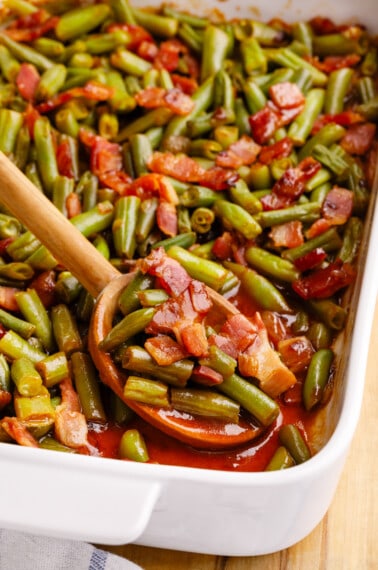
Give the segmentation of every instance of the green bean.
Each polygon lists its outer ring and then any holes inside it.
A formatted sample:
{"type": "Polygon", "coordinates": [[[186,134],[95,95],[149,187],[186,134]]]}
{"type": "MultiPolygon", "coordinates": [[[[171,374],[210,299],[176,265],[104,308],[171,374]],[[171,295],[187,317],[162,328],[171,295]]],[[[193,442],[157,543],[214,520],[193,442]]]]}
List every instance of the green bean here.
{"type": "Polygon", "coordinates": [[[10,369],[9,364],[6,358],[3,353],[2,355],[0,352],[0,391],[6,392],[10,392],[11,390],[11,384],[10,369]]]}
{"type": "Polygon", "coordinates": [[[15,218],[6,214],[0,214],[0,238],[2,239],[12,237],[16,238],[20,235],[22,227],[20,222],[15,218]]]}
{"type": "Polygon", "coordinates": [[[150,142],[148,138],[145,134],[135,134],[130,137],[130,149],[133,162],[134,170],[136,177],[140,176],[148,172],[147,164],[152,154],[152,148],[150,142]]]}
{"type": "Polygon", "coordinates": [[[2,74],[9,82],[13,82],[17,76],[20,69],[20,63],[13,56],[9,50],[4,46],[0,44],[0,69],[2,74]]]}
{"type": "Polygon", "coordinates": [[[282,258],[258,247],[254,246],[247,248],[245,254],[247,262],[255,269],[268,277],[286,282],[291,282],[299,277],[300,274],[291,261],[282,258]]]}
{"type": "Polygon", "coordinates": [[[19,169],[25,170],[29,156],[30,149],[31,143],[31,139],[28,127],[24,123],[18,132],[15,144],[14,151],[14,162],[19,169]]]}
{"type": "Polygon", "coordinates": [[[311,455],[310,451],[301,433],[297,427],[293,424],[287,424],[282,426],[279,432],[279,438],[281,442],[287,449],[297,464],[302,463],[310,459],[311,455]]]}
{"type": "Polygon", "coordinates": [[[225,194],[221,192],[217,192],[205,187],[200,186],[190,185],[179,197],[180,202],[183,206],[190,207],[209,207],[213,205],[218,198],[224,198],[225,194]]]}
{"type": "Polygon", "coordinates": [[[21,113],[8,109],[0,109],[0,150],[6,154],[10,154],[14,151],[16,144],[17,138],[21,128],[23,120],[21,113]]]}
{"type": "Polygon", "coordinates": [[[341,113],[344,108],[344,99],[350,87],[354,73],[353,69],[345,67],[334,71],[330,74],[326,90],[326,94],[324,104],[324,112],[327,114],[334,114],[341,113]]]}
{"type": "Polygon", "coordinates": [[[16,59],[22,62],[27,62],[32,64],[36,66],[40,71],[44,71],[48,69],[54,65],[54,62],[40,53],[34,49],[24,44],[19,43],[14,40],[8,36],[5,32],[0,32],[0,42],[14,55],[16,59]]]}
{"type": "Polygon", "coordinates": [[[136,25],[137,22],[132,9],[130,5],[128,0],[110,0],[110,4],[115,14],[116,18],[119,22],[128,24],[132,25],[136,25]]]}
{"type": "Polygon", "coordinates": [[[114,326],[100,343],[99,348],[104,351],[110,352],[136,335],[144,330],[151,321],[155,313],[154,308],[140,308],[128,314],[119,322],[114,326]]]}
{"type": "Polygon", "coordinates": [[[67,358],[64,352],[57,352],[48,356],[39,362],[35,363],[35,367],[41,376],[44,384],[47,388],[51,388],[66,378],[70,377],[70,372],[67,358]]]}
{"type": "Polygon", "coordinates": [[[53,203],[61,213],[67,217],[67,208],[66,204],[67,198],[74,190],[74,180],[65,176],[58,175],[53,182],[52,187],[52,195],[51,197],[53,203]]]}
{"type": "Polygon", "coordinates": [[[173,246],[168,249],[167,254],[181,264],[193,279],[197,279],[203,282],[217,291],[223,286],[228,276],[228,271],[218,263],[208,260],[205,261],[192,253],[178,246],[173,246]]]}
{"type": "Polygon", "coordinates": [[[59,301],[68,304],[75,302],[78,298],[81,293],[83,288],[77,278],[73,276],[71,272],[67,271],[64,271],[59,274],[57,282],[56,281],[55,291],[58,297],[59,301]]]}
{"type": "Polygon", "coordinates": [[[21,16],[27,16],[31,14],[36,12],[38,9],[37,7],[24,0],[7,0],[7,8],[20,15],[21,16]]]}
{"type": "Polygon", "coordinates": [[[205,28],[208,24],[208,19],[204,18],[191,14],[177,10],[167,5],[164,5],[162,10],[164,15],[173,18],[177,20],[181,23],[185,23],[195,28],[199,28],[201,29],[205,28]]]}
{"type": "Polygon", "coordinates": [[[150,198],[142,201],[140,205],[135,231],[135,235],[137,243],[141,243],[146,239],[153,229],[155,225],[156,217],[156,213],[159,202],[158,198],[150,198]]]}
{"type": "Polygon", "coordinates": [[[180,23],[177,34],[181,39],[190,49],[198,54],[202,54],[203,44],[203,37],[191,26],[187,23],[180,23]]]}
{"type": "Polygon", "coordinates": [[[170,407],[168,387],[165,383],[147,378],[130,375],[126,381],[124,388],[124,396],[126,399],[133,400],[151,405],[162,407],[170,407]]]}
{"type": "Polygon", "coordinates": [[[64,133],[72,137],[77,137],[79,133],[80,127],[78,122],[72,109],[66,108],[62,108],[56,113],[55,118],[55,124],[57,128],[60,132],[64,133]]]}
{"type": "Polygon", "coordinates": [[[88,421],[105,423],[107,418],[104,409],[101,398],[98,379],[95,367],[89,355],[83,352],[77,351],[71,357],[72,372],[76,390],[78,394],[84,415],[88,421]]]}
{"type": "Polygon", "coordinates": [[[144,348],[137,346],[129,346],[124,353],[122,361],[122,367],[128,370],[142,374],[146,374],[155,378],[160,381],[165,382],[174,386],[184,387],[192,374],[194,363],[188,359],[183,359],[172,364],[164,366],[159,366],[144,348]]]}
{"type": "Polygon", "coordinates": [[[47,389],[42,385],[38,394],[34,396],[28,397],[23,396],[17,392],[15,392],[14,399],[14,407],[17,417],[32,434],[37,438],[44,436],[52,428],[54,420],[55,414],[50,395],[47,389]]]}
{"type": "Polygon", "coordinates": [[[293,37],[300,42],[305,45],[308,51],[309,55],[311,55],[312,51],[313,34],[312,29],[310,24],[306,22],[301,21],[294,23],[292,33],[293,31],[293,37]]]}
{"type": "Polygon", "coordinates": [[[64,445],[56,440],[52,435],[48,434],[40,441],[39,442],[39,447],[47,450],[68,453],[77,453],[77,450],[74,449],[65,445],[64,445]]]}
{"type": "Polygon", "coordinates": [[[167,17],[140,9],[133,8],[133,12],[134,16],[138,24],[145,28],[153,34],[161,37],[168,38],[173,37],[177,34],[179,22],[176,18],[167,17]]]}
{"type": "Polygon", "coordinates": [[[123,433],[119,446],[119,455],[120,459],[128,459],[133,461],[142,462],[149,462],[149,457],[147,447],[144,439],[142,435],[138,430],[134,429],[129,429],[123,433]]]}
{"type": "Polygon", "coordinates": [[[317,220],[320,216],[320,209],[321,207],[319,203],[311,202],[304,204],[299,204],[282,209],[261,212],[255,215],[255,218],[262,228],[270,227],[286,223],[294,220],[298,220],[307,223],[311,223],[317,220]]]}
{"type": "Polygon", "coordinates": [[[303,68],[308,69],[311,73],[314,86],[321,87],[327,83],[327,75],[320,71],[309,62],[305,60],[300,56],[296,54],[288,48],[280,48],[278,49],[267,49],[265,52],[269,60],[281,66],[296,70],[303,68]]]}
{"type": "Polygon", "coordinates": [[[356,39],[347,37],[347,35],[342,33],[329,33],[331,34],[319,35],[314,36],[313,41],[313,46],[314,54],[320,56],[329,55],[344,55],[352,53],[360,53],[362,47],[356,39]]]}
{"type": "Polygon", "coordinates": [[[114,215],[114,207],[108,200],[103,202],[100,202],[93,208],[70,219],[71,223],[86,237],[89,237],[107,229],[112,223],[114,215]]]}
{"type": "Polygon", "coordinates": [[[287,260],[293,261],[319,247],[323,248],[327,252],[338,250],[342,246],[342,241],[336,229],[331,227],[329,230],[315,237],[308,240],[301,245],[294,248],[287,249],[282,253],[282,257],[287,260]]]}
{"type": "Polygon", "coordinates": [[[199,359],[199,364],[207,366],[218,372],[225,378],[226,378],[234,374],[237,365],[237,361],[231,356],[226,353],[221,349],[215,345],[209,345],[208,355],[204,358],[199,359]]]}
{"type": "Polygon", "coordinates": [[[357,255],[362,239],[363,231],[363,224],[360,218],[353,216],[348,221],[345,228],[342,245],[338,253],[338,257],[345,263],[352,263],[355,259],[357,255]]]}
{"type": "Polygon", "coordinates": [[[219,390],[237,402],[250,413],[264,426],[269,426],[276,418],[279,413],[279,408],[278,404],[253,384],[245,380],[236,374],[232,375],[224,379],[222,383],[217,386],[219,390]]]}
{"type": "Polygon", "coordinates": [[[347,313],[346,309],[338,305],[334,301],[327,299],[322,300],[312,300],[308,301],[309,306],[311,310],[317,317],[321,319],[326,326],[333,330],[342,330],[345,324],[347,313]]]}
{"type": "Polygon", "coordinates": [[[325,98],[325,92],[323,89],[315,88],[310,90],[306,97],[305,106],[303,110],[291,124],[288,131],[288,136],[298,145],[303,145],[310,134],[316,119],[320,113],[323,107],[325,98]]]}
{"type": "Polygon", "coordinates": [[[51,126],[49,120],[45,117],[41,117],[36,120],[34,127],[34,140],[36,148],[38,168],[46,194],[50,197],[52,193],[54,181],[55,181],[59,174],[52,138],[51,126]]]}
{"type": "Polygon", "coordinates": [[[56,35],[58,39],[65,42],[70,41],[80,36],[93,30],[103,23],[110,13],[110,9],[108,5],[104,4],[98,4],[96,5],[80,7],[69,11],[65,13],[60,18],[55,30],[56,35]]]}
{"type": "Polygon", "coordinates": [[[53,305],[51,312],[51,317],[53,332],[58,348],[60,352],[65,352],[67,356],[70,356],[73,352],[83,350],[83,342],[78,329],[76,319],[68,307],[63,304],[53,305]]]}
{"type": "MultiPolygon", "coordinates": [[[[370,47],[365,55],[363,60],[361,64],[361,71],[363,75],[368,76],[372,76],[376,74],[378,70],[378,49],[374,46],[370,47]]],[[[365,78],[368,79],[368,77],[365,78]]]]}
{"type": "Polygon", "coordinates": [[[140,303],[143,307],[154,307],[163,303],[169,299],[169,295],[162,289],[144,289],[146,290],[141,290],[137,292],[137,296],[140,303]]]}
{"type": "Polygon", "coordinates": [[[311,325],[308,331],[307,335],[312,344],[316,350],[324,349],[328,348],[331,344],[332,340],[332,335],[331,330],[323,323],[319,322],[315,322],[311,324],[311,325]]]}
{"type": "Polygon", "coordinates": [[[8,358],[12,360],[23,357],[26,357],[34,363],[45,358],[46,354],[42,351],[34,347],[14,331],[8,330],[0,340],[0,352],[4,354],[8,358]]]}
{"type": "Polygon", "coordinates": [[[136,248],[136,238],[135,234],[137,218],[141,200],[136,196],[123,196],[117,202],[115,208],[115,216],[112,227],[113,239],[116,252],[119,256],[124,256],[129,259],[132,259],[136,248]]]}
{"type": "Polygon", "coordinates": [[[255,80],[249,79],[243,83],[243,90],[247,107],[250,113],[253,114],[260,110],[266,105],[267,99],[262,89],[258,85],[255,80]]]}
{"type": "MultiPolygon", "coordinates": [[[[240,178],[229,190],[230,197],[232,201],[241,207],[247,212],[252,215],[256,214],[262,210],[262,206],[260,201],[258,199],[249,189],[247,184],[240,178]]],[[[257,221],[256,216],[254,219],[257,221]]]]}
{"type": "Polygon", "coordinates": [[[35,50],[45,56],[51,58],[55,60],[61,59],[64,55],[65,51],[65,47],[63,43],[55,39],[50,38],[46,37],[40,37],[33,41],[32,45],[35,50]]]}
{"type": "Polygon", "coordinates": [[[190,247],[195,243],[196,239],[196,234],[192,231],[183,233],[170,237],[163,240],[159,240],[151,245],[151,249],[155,249],[161,247],[168,251],[171,247],[176,246],[186,249],[190,247]]]}
{"type": "Polygon", "coordinates": [[[172,117],[172,113],[169,109],[163,108],[157,108],[147,113],[131,122],[121,129],[115,140],[118,142],[123,142],[129,139],[133,134],[142,133],[152,128],[166,125],[172,117]]]}
{"type": "Polygon", "coordinates": [[[34,273],[33,269],[28,263],[18,262],[11,262],[6,264],[0,265],[0,276],[8,278],[17,281],[24,281],[29,279],[33,277],[34,273]]]}
{"type": "Polygon", "coordinates": [[[294,466],[295,462],[293,458],[288,451],[284,446],[279,446],[273,455],[265,469],[265,471],[273,471],[285,469],[294,466]]]}
{"type": "Polygon", "coordinates": [[[47,312],[36,290],[34,289],[29,289],[26,291],[21,291],[16,294],[16,300],[21,312],[27,320],[29,322],[34,325],[36,334],[41,341],[45,349],[49,352],[53,351],[55,344],[53,339],[51,322],[47,312]]]}
{"type": "Polygon", "coordinates": [[[238,277],[243,288],[248,295],[254,302],[258,304],[259,308],[264,310],[275,311],[279,313],[290,313],[291,310],[283,295],[281,293],[268,279],[251,269],[236,263],[225,261],[224,265],[238,277]]]}
{"type": "Polygon", "coordinates": [[[25,321],[2,309],[0,309],[0,322],[6,329],[11,329],[19,335],[25,339],[30,338],[35,332],[35,325],[27,321],[25,321]]]}
{"type": "Polygon", "coordinates": [[[128,74],[133,75],[137,77],[141,77],[145,73],[151,68],[151,63],[147,61],[130,51],[122,47],[118,47],[117,50],[112,53],[110,57],[111,63],[115,68],[119,69],[128,74]]]}
{"type": "Polygon", "coordinates": [[[225,225],[233,228],[241,233],[246,239],[253,239],[261,233],[262,229],[256,220],[243,208],[237,204],[232,203],[221,199],[215,202],[214,207],[216,215],[220,217],[225,225]]]}
{"type": "Polygon", "coordinates": [[[241,406],[229,398],[216,393],[210,390],[189,389],[177,388],[171,388],[171,405],[176,409],[191,414],[215,418],[226,421],[232,421],[237,423],[241,406]]]}
{"type": "Polygon", "coordinates": [[[215,214],[211,209],[204,207],[199,207],[194,210],[191,216],[191,225],[194,231],[200,234],[204,234],[209,232],[213,223],[215,219],[215,214]]]}
{"type": "Polygon", "coordinates": [[[312,356],[307,373],[303,386],[303,400],[306,410],[310,410],[320,403],[322,399],[325,387],[329,379],[330,371],[334,355],[332,350],[328,349],[320,349],[312,356]]]}

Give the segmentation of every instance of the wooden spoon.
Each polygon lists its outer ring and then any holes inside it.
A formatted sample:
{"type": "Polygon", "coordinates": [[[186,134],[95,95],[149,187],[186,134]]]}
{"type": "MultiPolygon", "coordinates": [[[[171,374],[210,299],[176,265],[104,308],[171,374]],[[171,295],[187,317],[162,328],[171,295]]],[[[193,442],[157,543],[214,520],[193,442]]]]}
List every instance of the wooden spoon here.
{"type": "MultiPolygon", "coordinates": [[[[52,203],[49,199],[32,184],[29,179],[0,151],[0,202],[4,205],[46,246],[56,259],[74,275],[88,292],[96,298],[96,302],[89,330],[88,347],[101,379],[107,385],[142,418],[170,436],[198,448],[211,449],[221,449],[233,447],[248,442],[262,433],[263,428],[254,424],[252,420],[241,419],[238,424],[198,417],[140,403],[123,398],[123,389],[127,376],[118,369],[109,354],[99,350],[98,345],[112,327],[113,317],[117,309],[117,301],[121,292],[133,277],[132,273],[122,274],[109,263],[97,250],[69,221],[52,203]]],[[[229,302],[209,287],[208,292],[216,308],[227,315],[239,313],[237,309],[229,302]]]]}

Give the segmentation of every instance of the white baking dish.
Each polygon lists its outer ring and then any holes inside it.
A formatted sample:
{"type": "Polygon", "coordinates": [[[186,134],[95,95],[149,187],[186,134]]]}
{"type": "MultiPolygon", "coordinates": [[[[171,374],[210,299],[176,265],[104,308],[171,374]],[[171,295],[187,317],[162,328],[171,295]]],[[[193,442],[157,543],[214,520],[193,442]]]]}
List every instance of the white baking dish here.
{"type": "MultiPolygon", "coordinates": [[[[310,533],[326,513],[333,497],[356,426],[360,411],[374,303],[377,295],[378,267],[374,246],[378,241],[378,206],[371,214],[370,236],[364,275],[358,287],[360,299],[355,316],[349,354],[341,382],[337,384],[335,394],[322,419],[329,441],[309,462],[284,471],[261,473],[235,473],[166,466],[141,464],[37,450],[14,445],[0,445],[0,527],[109,544],[133,542],[144,545],[221,555],[254,555],[270,553],[290,546],[310,533]]],[[[357,7],[354,0],[340,2],[293,0],[289,3],[284,0],[246,2],[185,0],[174,3],[178,7],[200,13],[213,8],[220,9],[228,16],[260,16],[264,19],[276,16],[289,20],[306,18],[321,14],[341,22],[356,17],[370,28],[378,31],[378,14],[375,0],[362,0],[357,7]]],[[[350,330],[342,338],[343,347],[349,347],[350,330]]],[[[138,6],[161,4],[150,1],[133,3],[138,6]]]]}

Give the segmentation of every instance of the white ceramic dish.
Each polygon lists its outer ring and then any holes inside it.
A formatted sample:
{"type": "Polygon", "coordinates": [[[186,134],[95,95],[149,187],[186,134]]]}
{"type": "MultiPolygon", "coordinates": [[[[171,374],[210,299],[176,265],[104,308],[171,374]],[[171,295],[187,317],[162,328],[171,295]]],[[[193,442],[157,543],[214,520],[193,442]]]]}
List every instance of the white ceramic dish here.
{"type": "MultiPolygon", "coordinates": [[[[358,420],[361,405],[369,339],[378,280],[378,266],[373,245],[378,243],[378,207],[372,208],[369,245],[366,251],[366,265],[359,289],[359,300],[355,316],[349,355],[334,397],[322,421],[326,427],[328,442],[309,462],[284,471],[263,473],[234,473],[155,465],[147,465],[51,452],[0,444],[0,527],[60,537],[112,544],[135,542],[144,545],[220,555],[255,555],[275,552],[296,543],[310,533],[323,517],[331,503],[358,420]]],[[[356,17],[370,28],[378,31],[378,14],[375,0],[362,0],[357,8],[353,0],[340,2],[293,0],[289,3],[284,0],[247,2],[182,0],[175,3],[177,7],[188,9],[195,13],[214,8],[220,9],[228,16],[260,16],[264,19],[274,16],[292,20],[324,15],[341,22],[356,17]]],[[[341,346],[349,346],[348,330],[341,346]]],[[[147,2],[134,1],[134,5],[142,6],[147,2]]],[[[146,4],[160,5],[159,1],[150,1],[146,4]]]]}

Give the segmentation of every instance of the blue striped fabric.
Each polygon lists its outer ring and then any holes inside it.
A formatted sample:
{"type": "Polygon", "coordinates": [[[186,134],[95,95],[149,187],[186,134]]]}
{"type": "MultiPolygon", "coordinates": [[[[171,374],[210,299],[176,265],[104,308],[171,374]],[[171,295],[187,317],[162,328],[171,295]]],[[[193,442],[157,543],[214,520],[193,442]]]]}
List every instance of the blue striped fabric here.
{"type": "Polygon", "coordinates": [[[107,552],[95,548],[93,551],[90,561],[88,570],[105,570],[106,563],[108,555],[107,552]]]}

